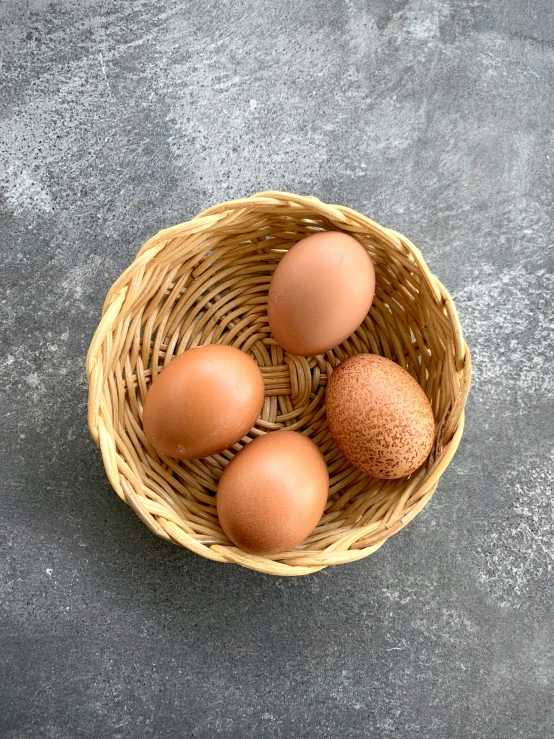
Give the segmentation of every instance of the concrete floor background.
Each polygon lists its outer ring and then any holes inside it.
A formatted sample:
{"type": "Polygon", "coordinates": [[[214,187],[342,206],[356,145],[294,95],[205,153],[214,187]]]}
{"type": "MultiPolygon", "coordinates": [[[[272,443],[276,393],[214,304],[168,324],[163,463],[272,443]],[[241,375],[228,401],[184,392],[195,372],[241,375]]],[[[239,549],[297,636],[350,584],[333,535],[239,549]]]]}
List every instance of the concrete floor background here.
{"type": "Polygon", "coordinates": [[[554,156],[554,11],[550,0],[385,0],[149,2],[6,0],[0,5],[0,347],[0,550],[0,735],[8,739],[110,737],[274,738],[550,738],[554,722],[554,441],[553,178],[554,156]],[[218,201],[272,188],[304,193],[351,206],[411,237],[456,300],[475,364],[464,439],[433,500],[414,522],[369,559],[300,579],[274,579],[206,561],[155,538],[111,490],[86,427],[84,357],[107,289],[150,235],[218,201]]]}

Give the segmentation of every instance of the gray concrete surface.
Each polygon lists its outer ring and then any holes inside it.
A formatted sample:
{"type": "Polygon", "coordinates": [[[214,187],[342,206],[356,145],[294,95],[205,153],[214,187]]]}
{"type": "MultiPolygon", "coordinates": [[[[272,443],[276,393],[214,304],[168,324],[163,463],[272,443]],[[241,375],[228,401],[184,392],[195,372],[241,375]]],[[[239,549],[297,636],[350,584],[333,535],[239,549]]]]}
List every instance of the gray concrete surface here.
{"type": "Polygon", "coordinates": [[[126,1],[4,0],[0,6],[0,243],[1,622],[0,735],[3,739],[157,738],[449,738],[548,739],[554,735],[554,437],[553,180],[554,156],[554,12],[551,0],[348,0],[126,1]],[[107,289],[149,235],[218,201],[270,188],[314,194],[327,201],[345,203],[411,236],[455,297],[474,357],[474,379],[463,442],[432,502],[418,519],[371,558],[302,579],[272,579],[236,567],[213,564],[155,538],[109,488],[98,452],[87,434],[84,358],[107,289]]]}

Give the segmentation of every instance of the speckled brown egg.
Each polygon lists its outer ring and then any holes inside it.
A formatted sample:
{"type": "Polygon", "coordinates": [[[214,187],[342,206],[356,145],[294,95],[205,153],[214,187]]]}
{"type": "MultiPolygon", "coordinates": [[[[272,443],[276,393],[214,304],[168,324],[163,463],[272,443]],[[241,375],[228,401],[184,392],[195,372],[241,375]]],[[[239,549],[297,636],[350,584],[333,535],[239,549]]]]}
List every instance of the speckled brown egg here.
{"type": "Polygon", "coordinates": [[[155,379],[146,398],[143,415],[144,434],[158,453],[184,460],[204,457],[220,452],[238,441],[250,430],[260,413],[264,398],[264,382],[259,368],[247,354],[234,347],[212,344],[188,350],[171,361],[155,379]]]}
{"type": "Polygon", "coordinates": [[[373,264],[366,250],[356,239],[345,233],[334,231],[313,234],[297,242],[282,258],[272,278],[268,298],[268,319],[273,337],[286,351],[299,356],[310,356],[326,352],[337,346],[352,334],[366,318],[373,299],[375,287],[375,273],[373,264]]]}
{"type": "Polygon", "coordinates": [[[344,456],[356,467],[375,477],[383,479],[397,479],[411,474],[425,462],[433,446],[435,425],[432,408],[423,390],[407,371],[389,359],[371,354],[360,354],[341,362],[331,375],[326,393],[326,410],[329,427],[332,435],[344,456]]]}
{"type": "Polygon", "coordinates": [[[282,430],[268,433],[251,441],[234,457],[225,470],[220,480],[216,498],[217,512],[222,528],[232,542],[247,552],[265,555],[288,551],[302,542],[312,531],[320,520],[327,500],[329,481],[327,466],[321,451],[309,438],[297,432],[282,430]]]}

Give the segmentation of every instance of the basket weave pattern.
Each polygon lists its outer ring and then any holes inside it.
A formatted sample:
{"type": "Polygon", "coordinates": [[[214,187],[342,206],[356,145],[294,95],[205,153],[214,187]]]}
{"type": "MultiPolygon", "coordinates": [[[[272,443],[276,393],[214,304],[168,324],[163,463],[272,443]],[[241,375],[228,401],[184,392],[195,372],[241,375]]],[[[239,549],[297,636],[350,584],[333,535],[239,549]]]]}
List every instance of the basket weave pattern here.
{"type": "Polygon", "coordinates": [[[115,491],[157,535],[218,562],[231,562],[273,575],[301,575],[368,556],[412,519],[427,503],[460,442],[470,378],[470,357],[452,298],[439,281],[430,273],[419,251],[402,235],[382,227],[351,209],[288,193],[270,192],[216,205],[191,220],[158,233],[141,248],[135,260],[110,289],[86,360],[89,383],[88,426],[102,453],[107,474],[115,491]],[[269,557],[246,554],[230,543],[218,523],[214,496],[219,478],[230,459],[249,439],[284,427],[307,434],[324,453],[330,472],[330,492],[325,512],[317,528],[299,548],[269,557]],[[142,431],[142,409],[151,381],[178,353],[205,343],[229,344],[249,353],[261,368],[265,384],[265,400],[261,415],[248,436],[231,449],[204,459],[181,462],[157,455],[142,431]],[[386,481],[373,479],[344,460],[330,435],[325,418],[325,386],[332,370],[344,357],[363,352],[377,353],[398,362],[420,383],[430,400],[436,420],[436,439],[427,463],[409,478],[386,481]],[[270,336],[266,305],[270,280],[282,254],[302,238],[320,229],[345,231],[355,237],[370,253],[376,270],[376,293],[369,315],[352,337],[325,355],[303,358],[285,353],[270,336]]]}

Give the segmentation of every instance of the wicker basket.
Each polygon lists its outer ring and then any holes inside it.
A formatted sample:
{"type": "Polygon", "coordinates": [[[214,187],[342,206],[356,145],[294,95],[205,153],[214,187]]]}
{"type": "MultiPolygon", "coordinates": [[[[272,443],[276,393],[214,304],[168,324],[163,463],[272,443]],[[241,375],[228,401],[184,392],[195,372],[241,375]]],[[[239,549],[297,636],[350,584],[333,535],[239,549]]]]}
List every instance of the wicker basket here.
{"type": "Polygon", "coordinates": [[[115,491],[157,535],[215,561],[234,563],[272,575],[300,575],[366,557],[423,510],[461,439],[470,375],[470,358],[453,301],[444,287],[429,271],[419,251],[406,238],[345,207],[325,204],[314,198],[269,191],[250,198],[217,204],[187,222],[159,232],[142,247],[133,263],[110,289],[86,360],[89,383],[88,423],[94,440],[100,447],[107,474],[115,491]],[[309,435],[325,454],[331,476],[328,504],[318,527],[299,548],[266,558],[246,553],[229,543],[217,520],[214,494],[225,465],[247,440],[222,453],[200,460],[181,462],[158,456],[146,440],[141,425],[142,406],[151,381],[173,357],[191,347],[208,343],[230,344],[250,354],[260,366],[265,381],[266,395],[262,413],[248,439],[284,427],[309,435]],[[343,460],[329,433],[325,415],[325,387],[330,373],[341,359],[359,352],[373,352],[396,360],[418,380],[431,402],[436,420],[436,440],[427,463],[409,478],[387,481],[372,479],[343,460]],[[271,277],[281,255],[302,237],[320,229],[349,232],[366,247],[375,264],[377,288],[370,314],[353,336],[328,354],[306,358],[286,354],[270,336],[265,303],[271,277]]]}

